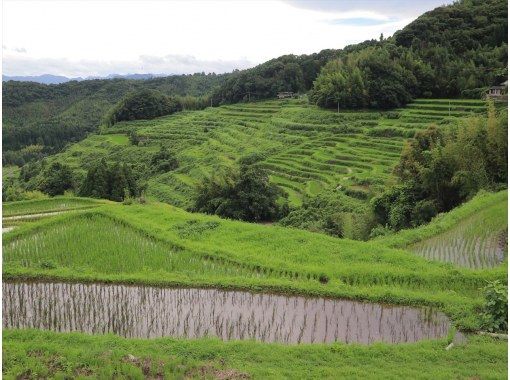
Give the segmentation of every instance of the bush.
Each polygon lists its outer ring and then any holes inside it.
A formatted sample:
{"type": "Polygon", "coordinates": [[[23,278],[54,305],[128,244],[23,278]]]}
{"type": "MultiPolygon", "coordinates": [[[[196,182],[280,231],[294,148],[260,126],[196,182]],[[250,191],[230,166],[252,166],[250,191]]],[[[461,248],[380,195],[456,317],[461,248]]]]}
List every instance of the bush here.
{"type": "Polygon", "coordinates": [[[125,164],[121,165],[118,162],[111,166],[103,159],[99,162],[90,168],[79,192],[80,196],[108,199],[115,201],[122,201],[127,198],[139,196],[141,189],[136,180],[132,171],[131,167],[125,164]]]}
{"type": "Polygon", "coordinates": [[[483,327],[489,331],[501,331],[506,332],[508,328],[508,287],[500,282],[499,279],[488,283],[484,289],[485,302],[482,316],[483,322],[483,327]]]}

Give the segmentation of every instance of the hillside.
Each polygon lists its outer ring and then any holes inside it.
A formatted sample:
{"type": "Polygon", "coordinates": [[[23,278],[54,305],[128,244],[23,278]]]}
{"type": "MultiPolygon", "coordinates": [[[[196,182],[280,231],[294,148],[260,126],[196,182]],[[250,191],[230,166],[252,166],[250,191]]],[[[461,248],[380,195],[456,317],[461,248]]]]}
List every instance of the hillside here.
{"type": "Polygon", "coordinates": [[[299,206],[305,196],[313,196],[327,189],[337,189],[355,200],[365,198],[382,187],[391,177],[391,172],[399,157],[404,139],[413,136],[415,131],[426,128],[430,123],[450,123],[458,118],[484,112],[485,106],[483,101],[445,100],[418,100],[408,107],[386,113],[372,112],[347,112],[337,113],[321,110],[298,100],[260,102],[211,108],[201,111],[186,112],[149,121],[139,121],[117,124],[100,135],[91,136],[48,160],[62,160],[83,173],[96,161],[104,157],[108,160],[127,162],[139,166],[148,166],[152,154],[158,151],[160,144],[164,144],[174,151],[180,164],[178,170],[149,179],[148,194],[159,200],[185,208],[190,206],[193,186],[201,177],[226,166],[232,166],[239,157],[253,152],[262,153],[266,158],[262,164],[271,171],[271,179],[287,193],[292,204],[299,206]],[[129,131],[135,131],[142,142],[137,147],[130,144],[128,137],[129,131]]]}
{"type": "Polygon", "coordinates": [[[130,92],[142,89],[154,89],[166,94],[185,96],[202,96],[209,93],[224,80],[225,75],[193,74],[195,75],[179,75],[145,80],[125,79],[103,79],[67,82],[57,85],[47,85],[30,82],[19,82],[11,81],[3,83],[2,90],[3,99],[2,110],[3,138],[3,162],[22,166],[26,161],[53,153],[61,149],[68,143],[81,140],[89,133],[96,131],[110,108],[124,96],[130,92]]]}
{"type": "MultiPolygon", "coordinates": [[[[70,206],[69,211],[59,215],[23,223],[4,236],[4,279],[27,278],[39,278],[80,281],[100,281],[157,285],[179,285],[261,290],[319,295],[411,305],[420,304],[440,307],[466,329],[477,328],[472,315],[481,302],[480,287],[489,279],[505,278],[506,266],[500,266],[494,269],[473,271],[428,261],[402,250],[385,248],[378,243],[367,243],[333,238],[320,234],[280,227],[251,224],[189,213],[174,207],[158,203],[142,205],[111,204],[80,210],[70,206]],[[85,248],[88,255],[81,255],[85,248]]],[[[47,205],[47,210],[52,210],[55,206],[47,205]]]]}
{"type": "MultiPolygon", "coordinates": [[[[495,101],[482,95],[487,87],[507,80],[507,3],[503,0],[460,0],[427,12],[392,36],[308,55],[278,57],[250,69],[224,74],[194,74],[138,80],[123,78],[71,81],[54,85],[11,81],[3,83],[2,263],[2,375],[6,378],[167,379],[503,379],[508,371],[508,122],[507,87],[495,101]],[[279,91],[294,92],[281,100],[276,95],[279,91]]],[[[150,42],[168,43],[166,33],[150,42]]],[[[231,23],[231,14],[212,19],[231,23]]],[[[230,3],[212,6],[229,10],[230,3]]]]}
{"type": "Polygon", "coordinates": [[[210,74],[178,75],[141,81],[124,79],[74,81],[57,85],[45,85],[36,83],[11,81],[3,83],[3,163],[20,165],[62,149],[67,143],[81,140],[89,133],[97,130],[108,110],[120,99],[130,91],[144,89],[154,89],[170,95],[191,96],[210,96],[210,103],[214,105],[234,103],[257,99],[273,99],[279,91],[309,92],[325,64],[334,59],[346,60],[353,53],[363,53],[374,47],[385,51],[408,72],[404,82],[412,97],[459,97],[479,99],[488,86],[503,83],[507,78],[507,6],[504,0],[465,0],[427,12],[391,37],[380,41],[372,40],[348,46],[343,49],[328,49],[309,55],[287,55],[270,60],[250,69],[220,75],[210,74]]]}

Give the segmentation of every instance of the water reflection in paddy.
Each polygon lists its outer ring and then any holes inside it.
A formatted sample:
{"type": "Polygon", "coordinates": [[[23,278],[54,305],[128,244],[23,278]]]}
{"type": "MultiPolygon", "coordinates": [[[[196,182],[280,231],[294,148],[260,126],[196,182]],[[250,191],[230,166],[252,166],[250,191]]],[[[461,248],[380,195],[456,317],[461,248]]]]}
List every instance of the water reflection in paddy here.
{"type": "Polygon", "coordinates": [[[297,343],[347,342],[370,343],[380,341],[391,343],[410,342],[447,336],[449,321],[444,314],[426,309],[392,306],[341,300],[287,296],[207,289],[171,289],[137,286],[93,284],[43,283],[3,283],[3,328],[37,328],[63,332],[78,331],[95,334],[114,333],[125,337],[152,338],[167,336],[193,338],[216,336],[224,340],[237,339],[253,339],[266,342],[297,343]]]}

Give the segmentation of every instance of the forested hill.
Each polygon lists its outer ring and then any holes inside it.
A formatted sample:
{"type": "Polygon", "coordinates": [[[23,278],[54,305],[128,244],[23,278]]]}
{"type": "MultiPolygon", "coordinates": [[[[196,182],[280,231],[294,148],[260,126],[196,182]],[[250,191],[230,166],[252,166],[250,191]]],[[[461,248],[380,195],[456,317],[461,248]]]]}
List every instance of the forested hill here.
{"type": "MultiPolygon", "coordinates": [[[[329,50],[309,56],[285,56],[237,73],[229,77],[215,95],[220,102],[233,103],[246,99],[249,92],[251,97],[260,98],[274,97],[278,91],[288,91],[301,92],[310,90],[315,79],[325,63],[334,59],[347,60],[352,56],[370,49],[379,48],[389,55],[391,60],[399,63],[405,69],[419,67],[419,73],[411,70],[411,75],[416,80],[418,88],[409,96],[434,97],[456,97],[479,98],[485,87],[503,82],[507,77],[507,7],[507,0],[461,0],[451,5],[440,7],[424,14],[390,38],[367,41],[338,50],[329,50]]],[[[378,56],[374,61],[374,65],[362,68],[368,71],[378,71],[377,65],[380,61],[378,56]]],[[[409,87],[414,85],[409,77],[404,79],[404,86],[409,87]]]]}
{"type": "Polygon", "coordinates": [[[82,140],[88,132],[95,131],[109,110],[128,93],[139,90],[150,89],[169,95],[201,97],[211,92],[215,86],[219,86],[228,74],[195,74],[191,75],[179,75],[143,80],[114,79],[74,81],[56,85],[48,85],[32,82],[7,81],[3,83],[3,117],[3,162],[22,165],[26,159],[39,155],[50,154],[64,147],[66,143],[82,140]],[[29,151],[19,151],[27,147],[29,151]]]}
{"type": "Polygon", "coordinates": [[[473,97],[479,96],[476,89],[491,85],[499,84],[507,79],[508,9],[508,2],[504,0],[464,0],[450,6],[440,7],[424,14],[400,31],[396,32],[392,39],[396,45],[408,48],[413,51],[434,70],[434,84],[431,96],[439,96],[452,97],[456,96],[473,97]]]}
{"type": "Polygon", "coordinates": [[[274,98],[278,91],[310,92],[311,102],[323,107],[366,108],[391,108],[403,106],[415,97],[428,97],[445,98],[450,97],[479,98],[488,86],[501,83],[507,79],[507,0],[463,0],[425,13],[393,36],[385,39],[367,41],[336,50],[330,49],[309,55],[288,55],[273,59],[250,69],[220,75],[208,74],[180,75],[141,81],[120,79],[71,82],[58,85],[45,85],[28,82],[3,82],[3,163],[21,165],[28,160],[55,152],[70,142],[80,140],[88,133],[95,130],[115,103],[134,90],[156,90],[167,95],[208,96],[199,101],[202,107],[206,104],[216,105],[257,99],[274,98]]]}

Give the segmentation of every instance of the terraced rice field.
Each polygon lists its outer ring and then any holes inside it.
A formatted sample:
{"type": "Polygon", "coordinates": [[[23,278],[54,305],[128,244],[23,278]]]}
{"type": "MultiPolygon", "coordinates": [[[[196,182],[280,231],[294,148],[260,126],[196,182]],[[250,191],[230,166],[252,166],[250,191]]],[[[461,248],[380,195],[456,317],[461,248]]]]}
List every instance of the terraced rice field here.
{"type": "Polygon", "coordinates": [[[336,189],[358,199],[368,197],[379,189],[391,176],[392,169],[399,158],[404,139],[433,123],[440,125],[469,115],[484,112],[485,106],[482,101],[470,100],[418,100],[404,108],[387,112],[355,111],[336,112],[318,109],[302,100],[268,101],[238,104],[178,114],[153,120],[119,123],[105,134],[92,136],[73,146],[58,157],[84,171],[91,162],[102,157],[138,165],[148,164],[152,155],[162,142],[176,153],[180,166],[176,171],[149,178],[148,194],[156,199],[182,207],[190,206],[193,187],[204,175],[209,175],[232,165],[240,156],[255,152],[264,154],[266,158],[262,163],[270,172],[272,182],[277,184],[287,193],[292,204],[299,205],[305,195],[315,195],[326,189],[336,189]],[[142,141],[138,146],[130,145],[126,135],[129,130],[136,130],[142,141]]]}
{"type": "Polygon", "coordinates": [[[506,206],[506,204],[495,204],[463,220],[452,228],[442,233],[414,244],[409,247],[415,253],[430,260],[436,260],[452,263],[459,266],[475,269],[490,268],[500,265],[507,255],[507,226],[506,213],[498,213],[496,209],[506,206]]]}
{"type": "Polygon", "coordinates": [[[21,240],[16,239],[3,245],[3,260],[6,265],[25,268],[33,267],[45,269],[66,268],[87,268],[104,273],[130,273],[142,271],[175,272],[206,275],[211,273],[229,276],[258,277],[266,277],[265,273],[261,273],[240,267],[206,259],[192,253],[156,240],[128,227],[101,216],[78,216],[65,223],[60,223],[48,229],[44,229],[33,233],[21,240]]]}

